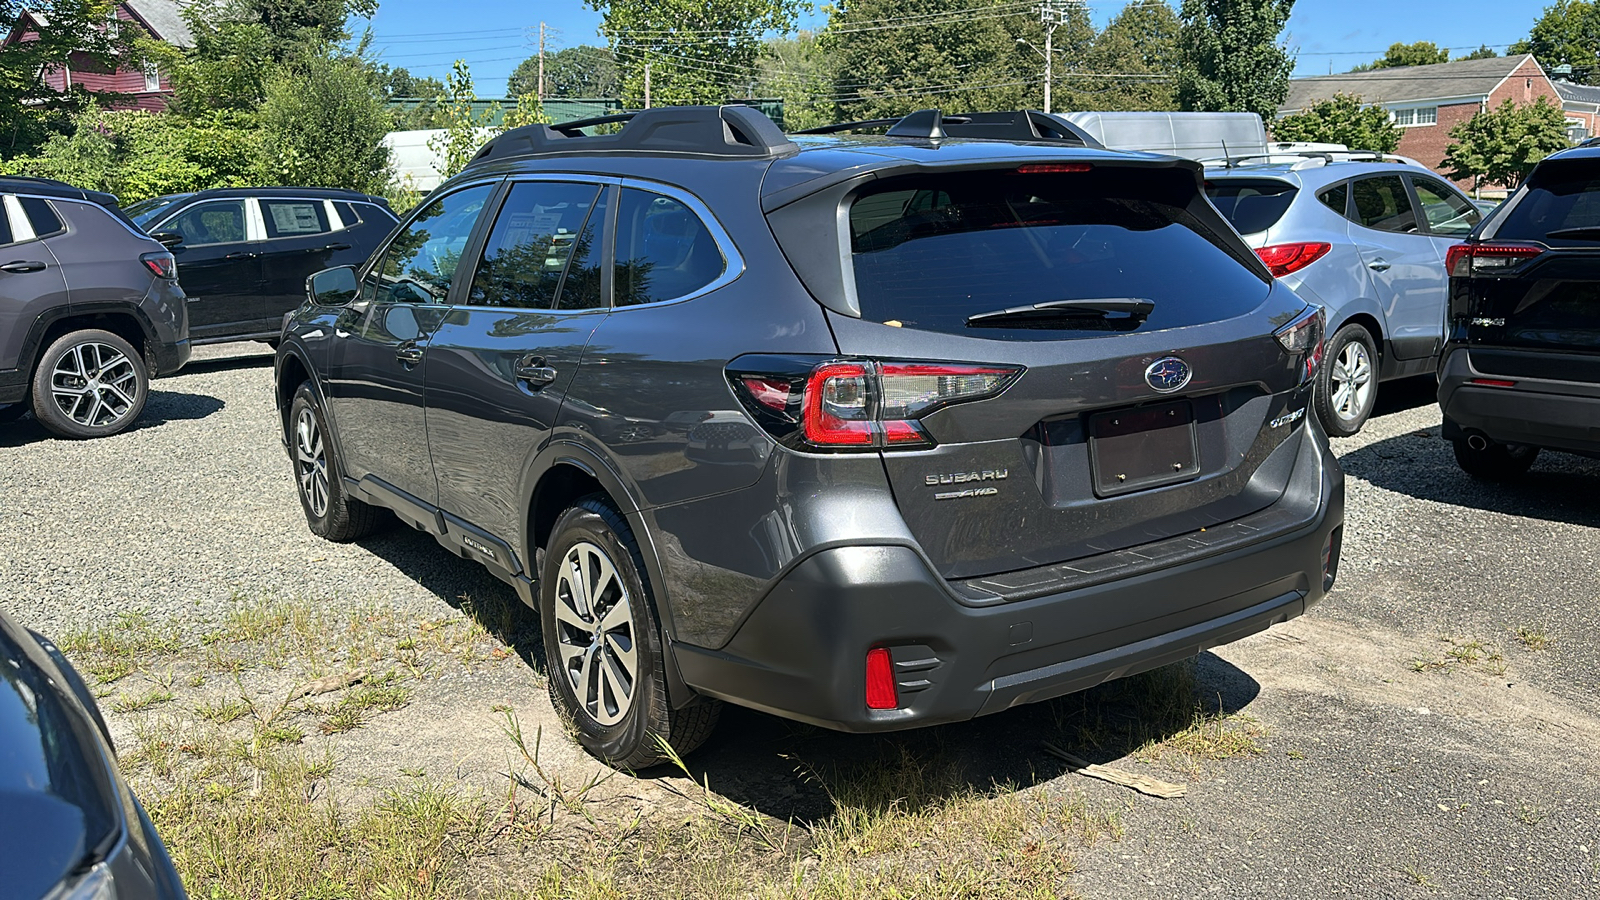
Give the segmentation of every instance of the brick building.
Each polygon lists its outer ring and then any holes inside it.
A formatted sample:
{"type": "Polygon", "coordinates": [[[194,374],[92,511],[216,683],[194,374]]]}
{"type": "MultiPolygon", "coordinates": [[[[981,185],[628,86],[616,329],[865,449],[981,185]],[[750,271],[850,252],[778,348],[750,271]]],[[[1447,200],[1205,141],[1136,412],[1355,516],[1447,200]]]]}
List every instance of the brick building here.
{"type": "MultiPolygon", "coordinates": [[[[45,84],[56,91],[64,91],[75,85],[91,92],[124,95],[109,106],[120,108],[164,109],[171,94],[170,81],[155,67],[119,67],[110,71],[85,54],[74,54],[66,66],[48,68],[42,74],[45,84]]],[[[118,28],[135,27],[162,41],[186,48],[193,45],[192,34],[182,15],[182,7],[177,0],[119,0],[113,11],[118,28]]],[[[42,13],[24,12],[0,46],[37,40],[41,30],[51,25],[42,13]]]]}
{"type": "MultiPolygon", "coordinates": [[[[1294,79],[1279,115],[1296,113],[1340,93],[1359,96],[1366,104],[1382,106],[1403,134],[1396,152],[1440,171],[1451,128],[1484,110],[1496,108],[1507,100],[1528,104],[1543,96],[1566,110],[1568,104],[1554,83],[1531,55],[1520,55],[1294,79]]],[[[1582,104],[1589,112],[1568,108],[1569,126],[1581,124],[1593,134],[1600,99],[1582,104]]],[[[1458,182],[1465,190],[1474,187],[1469,179],[1458,182]]]]}

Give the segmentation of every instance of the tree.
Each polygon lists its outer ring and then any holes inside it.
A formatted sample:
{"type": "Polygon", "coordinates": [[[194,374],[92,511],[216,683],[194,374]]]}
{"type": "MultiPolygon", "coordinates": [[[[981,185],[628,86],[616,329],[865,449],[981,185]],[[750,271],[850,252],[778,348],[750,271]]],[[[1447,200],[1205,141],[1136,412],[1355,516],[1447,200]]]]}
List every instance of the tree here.
{"type": "Polygon", "coordinates": [[[456,60],[447,79],[447,90],[437,101],[442,120],[440,126],[444,133],[428,140],[429,149],[444,157],[444,167],[439,174],[448,179],[462,170],[493,133],[490,123],[492,114],[486,110],[480,113],[475,108],[476,96],[470,70],[464,60],[456,60]]]}
{"type": "Polygon", "coordinates": [[[91,104],[91,96],[80,87],[59,93],[45,83],[45,73],[70,64],[74,69],[99,68],[109,71],[117,65],[142,61],[134,42],[136,30],[104,27],[113,10],[111,0],[35,0],[25,3],[8,0],[0,5],[0,36],[9,35],[26,19],[35,29],[36,39],[12,43],[0,50],[0,147],[8,154],[27,153],[48,137],[53,125],[69,127],[71,116],[91,104]]]}
{"type": "Polygon", "coordinates": [[[269,54],[274,61],[282,61],[307,53],[315,53],[317,48],[350,40],[351,34],[345,25],[351,16],[369,18],[377,12],[378,0],[237,0],[234,7],[244,18],[258,22],[264,27],[269,38],[269,54]]]}
{"type": "Polygon", "coordinates": [[[1551,153],[1569,146],[1564,115],[1561,109],[1543,96],[1532,103],[1519,105],[1508,99],[1495,110],[1482,112],[1452,128],[1449,135],[1453,143],[1446,148],[1444,160],[1450,177],[1458,179],[1471,177],[1479,184],[1495,184],[1514,189],[1539,161],[1551,153]]]}
{"type": "Polygon", "coordinates": [[[1450,61],[1448,48],[1439,48],[1433,42],[1420,41],[1409,44],[1396,42],[1390,46],[1383,57],[1370,63],[1359,65],[1353,68],[1352,72],[1367,71],[1379,69],[1438,64],[1450,61]]]}
{"type": "Polygon", "coordinates": [[[438,79],[430,76],[420,77],[414,76],[404,67],[392,68],[383,64],[374,66],[379,85],[386,99],[407,98],[434,98],[444,93],[446,85],[438,79]]]}
{"type": "Polygon", "coordinates": [[[1477,60],[1482,59],[1497,58],[1499,54],[1496,50],[1485,45],[1481,45],[1478,49],[1461,58],[1463,60],[1477,60]]]}
{"type": "Polygon", "coordinates": [[[1178,82],[1178,100],[1184,110],[1255,112],[1270,122],[1287,93],[1293,59],[1279,40],[1295,0],[1182,0],[1180,46],[1183,63],[1178,82]]]}
{"type": "MultiPolygon", "coordinates": [[[[837,116],[845,120],[901,116],[929,105],[953,111],[1020,109],[1042,105],[1042,60],[1033,47],[1044,48],[1043,30],[1035,10],[995,1],[992,14],[969,8],[952,13],[948,0],[855,0],[833,10],[828,26],[819,37],[823,51],[830,56],[837,116]],[[903,27],[883,27],[883,22],[910,22],[903,27]]],[[[1057,30],[1057,37],[1071,45],[1071,26],[1057,30]]]]}
{"type": "Polygon", "coordinates": [[[1103,74],[1100,78],[1086,79],[1081,102],[1059,104],[1062,109],[1129,110],[1172,110],[1177,108],[1176,88],[1180,62],[1178,42],[1181,24],[1175,11],[1166,2],[1133,2],[1124,7],[1095,38],[1088,54],[1086,71],[1103,74]]]}
{"type": "Polygon", "coordinates": [[[1336,143],[1352,148],[1390,153],[1397,149],[1401,135],[1393,125],[1383,107],[1364,105],[1359,96],[1340,93],[1299,113],[1281,118],[1270,125],[1275,140],[1336,143]]]}
{"type": "Polygon", "coordinates": [[[584,0],[604,16],[600,31],[607,37],[621,75],[622,99],[630,105],[643,104],[647,66],[652,104],[717,103],[731,96],[746,95],[754,79],[765,32],[790,32],[794,27],[802,0],[584,0]]]}
{"type": "Polygon", "coordinates": [[[322,187],[338,187],[373,193],[381,191],[389,182],[389,148],[381,141],[393,123],[374,72],[362,59],[328,50],[319,54],[304,56],[272,77],[259,115],[265,175],[278,183],[322,187]]]}
{"type": "Polygon", "coordinates": [[[1588,0],[1556,0],[1533,25],[1528,38],[1512,45],[1509,51],[1512,56],[1531,52],[1546,69],[1562,64],[1571,65],[1573,72],[1573,81],[1590,85],[1600,79],[1600,21],[1600,7],[1588,0]]]}
{"type": "MultiPolygon", "coordinates": [[[[581,45],[546,54],[544,61],[544,96],[566,98],[612,98],[620,96],[621,88],[616,63],[609,49],[585,45],[581,45]]],[[[526,94],[537,94],[539,90],[539,57],[533,56],[519,64],[513,71],[508,82],[508,95],[519,97],[526,94]]]]}
{"type": "Polygon", "coordinates": [[[803,31],[793,38],[779,37],[768,40],[759,62],[755,92],[758,96],[783,98],[785,126],[792,130],[801,130],[828,124],[834,120],[834,104],[830,98],[832,78],[829,60],[815,32],[803,31]]]}

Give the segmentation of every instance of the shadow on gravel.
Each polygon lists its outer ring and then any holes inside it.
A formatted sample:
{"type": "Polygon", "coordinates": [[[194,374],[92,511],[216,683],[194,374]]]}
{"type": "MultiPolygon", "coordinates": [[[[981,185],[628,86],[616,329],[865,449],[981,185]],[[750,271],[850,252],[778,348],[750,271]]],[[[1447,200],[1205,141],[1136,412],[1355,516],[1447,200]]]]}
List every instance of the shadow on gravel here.
{"type": "Polygon", "coordinates": [[[271,368],[275,359],[274,354],[251,354],[247,355],[199,359],[192,359],[172,377],[179,377],[194,374],[241,370],[256,368],[271,368]]]}
{"type": "MultiPolygon", "coordinates": [[[[1226,731],[1219,719],[1241,711],[1258,695],[1261,686],[1249,675],[1209,652],[1191,661],[1098,686],[1090,690],[961,723],[878,735],[852,735],[829,731],[726,704],[712,739],[686,761],[692,775],[717,793],[777,819],[810,826],[836,813],[836,804],[913,813],[963,795],[1005,793],[1059,778],[1073,768],[1044,749],[1046,741],[1092,763],[1105,764],[1169,741],[1176,735],[1226,731]]],[[[643,777],[678,774],[675,769],[646,772],[643,777]]]]}
{"type": "Polygon", "coordinates": [[[1372,416],[1375,418],[1437,403],[1437,381],[1434,375],[1422,375],[1383,383],[1380,387],[1372,416]]]}
{"type": "Polygon", "coordinates": [[[1525,478],[1508,484],[1476,481],[1458,467],[1450,444],[1440,438],[1436,427],[1379,441],[1340,455],[1340,463],[1346,474],[1382,488],[1421,499],[1475,509],[1591,527],[1600,527],[1600,507],[1593,500],[1595,490],[1600,487],[1600,461],[1552,451],[1543,452],[1525,478]]]}
{"type": "MultiPolygon", "coordinates": [[[[208,395],[171,391],[151,390],[144,410],[138,420],[120,434],[125,435],[177,421],[190,421],[203,419],[224,409],[226,405],[223,400],[208,395]]],[[[25,417],[0,427],[0,448],[13,448],[57,438],[44,428],[28,413],[25,417]]]]}

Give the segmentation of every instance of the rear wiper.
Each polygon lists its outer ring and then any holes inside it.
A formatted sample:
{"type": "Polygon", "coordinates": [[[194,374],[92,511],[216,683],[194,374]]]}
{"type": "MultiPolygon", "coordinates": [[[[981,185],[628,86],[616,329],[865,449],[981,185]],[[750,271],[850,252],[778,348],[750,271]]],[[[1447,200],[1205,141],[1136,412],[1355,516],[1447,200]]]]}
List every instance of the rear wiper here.
{"type": "Polygon", "coordinates": [[[965,322],[968,327],[1001,327],[1021,321],[1031,322],[1066,319],[1108,319],[1117,314],[1134,321],[1144,321],[1154,309],[1155,303],[1148,298],[1093,298],[1058,300],[980,313],[968,317],[965,322]]]}
{"type": "Polygon", "coordinates": [[[1550,238],[1560,238],[1593,239],[1600,240],[1600,226],[1585,226],[1559,229],[1548,232],[1546,236],[1550,238]]]}

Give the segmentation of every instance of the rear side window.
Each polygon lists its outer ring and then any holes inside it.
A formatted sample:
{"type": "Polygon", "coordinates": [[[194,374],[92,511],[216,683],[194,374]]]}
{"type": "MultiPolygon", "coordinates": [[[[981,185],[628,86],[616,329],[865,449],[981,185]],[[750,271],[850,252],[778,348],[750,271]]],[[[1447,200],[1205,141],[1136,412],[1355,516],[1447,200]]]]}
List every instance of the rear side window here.
{"type": "Polygon", "coordinates": [[[1572,160],[1543,164],[1526,187],[1525,193],[1506,214],[1496,229],[1494,237],[1501,239],[1539,241],[1552,246],[1591,246],[1600,241],[1600,161],[1572,160]]]}
{"type": "Polygon", "coordinates": [[[278,200],[260,199],[259,203],[269,239],[315,235],[329,232],[330,228],[324,204],[320,201],[300,200],[278,200]]]}
{"type": "Polygon", "coordinates": [[[1417,221],[1402,180],[1398,174],[1360,179],[1352,183],[1355,211],[1355,220],[1358,224],[1377,230],[1400,233],[1410,233],[1418,230],[1417,221]]]}
{"type": "Polygon", "coordinates": [[[1342,183],[1318,193],[1317,198],[1321,203],[1341,216],[1346,216],[1348,208],[1347,204],[1349,189],[1348,183],[1342,183]]]}
{"type": "Polygon", "coordinates": [[[1237,231],[1243,234],[1255,234],[1269,229],[1283,217],[1298,192],[1297,188],[1289,183],[1275,180],[1248,181],[1240,179],[1228,179],[1207,183],[1206,191],[1212,202],[1237,231]]]}
{"type": "Polygon", "coordinates": [[[1258,275],[1225,247],[1238,238],[1217,233],[1187,210],[1198,189],[1189,171],[1110,167],[1085,173],[1025,174],[1012,171],[955,173],[887,179],[854,200],[850,210],[851,247],[858,302],[864,319],[921,329],[1000,339],[1051,340],[1113,328],[1128,330],[1126,320],[1085,319],[1071,324],[1055,318],[1040,327],[968,329],[969,316],[1037,303],[1071,299],[1139,298],[1153,301],[1154,309],[1139,330],[1179,327],[1233,317],[1256,307],[1270,290],[1263,276],[1258,275]]]}
{"type": "Polygon", "coordinates": [[[8,245],[14,242],[13,234],[4,205],[0,205],[0,245],[8,245]]]}
{"type": "Polygon", "coordinates": [[[334,202],[334,207],[344,227],[349,228],[361,223],[362,219],[357,208],[354,204],[342,202],[334,202]]]}
{"type": "Polygon", "coordinates": [[[41,198],[23,197],[18,199],[37,237],[43,238],[65,230],[64,224],[49,202],[41,198]]]}
{"type": "Polygon", "coordinates": [[[670,300],[688,296],[716,280],[724,271],[725,261],[712,234],[696,213],[681,201],[659,194],[630,188],[621,190],[616,233],[616,265],[614,275],[614,305],[618,307],[670,300]]]}
{"type": "Polygon", "coordinates": [[[541,309],[553,309],[569,263],[579,242],[594,243],[594,232],[584,228],[600,188],[591,184],[547,182],[519,182],[511,188],[485,244],[483,256],[473,279],[468,302],[473,305],[541,309]]]}

